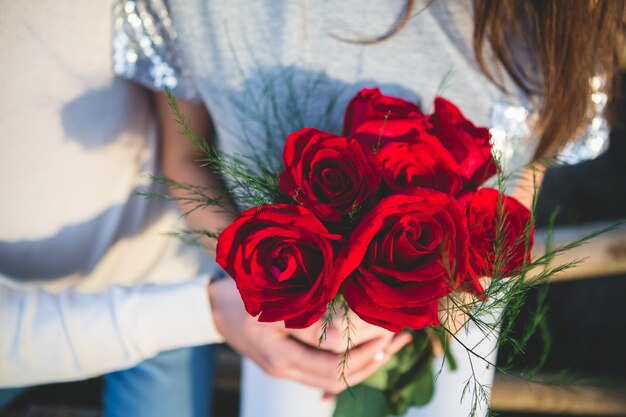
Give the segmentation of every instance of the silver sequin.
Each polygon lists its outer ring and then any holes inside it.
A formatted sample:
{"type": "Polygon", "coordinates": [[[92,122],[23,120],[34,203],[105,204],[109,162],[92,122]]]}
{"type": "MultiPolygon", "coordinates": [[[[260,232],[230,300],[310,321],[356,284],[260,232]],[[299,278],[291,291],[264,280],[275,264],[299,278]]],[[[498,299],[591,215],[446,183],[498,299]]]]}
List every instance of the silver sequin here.
{"type": "Polygon", "coordinates": [[[535,147],[534,138],[532,134],[533,119],[537,116],[524,107],[502,101],[494,103],[491,111],[490,124],[491,141],[494,155],[498,160],[505,172],[513,172],[519,170],[524,165],[530,161],[533,155],[535,147]]]}
{"type": "MultiPolygon", "coordinates": [[[[510,172],[521,168],[520,161],[529,161],[534,152],[536,139],[533,134],[533,127],[537,118],[537,113],[520,106],[502,102],[496,102],[492,108],[490,124],[490,130],[494,154],[499,160],[505,170],[510,172]]],[[[565,146],[556,158],[559,162],[571,165],[598,157],[608,149],[610,128],[603,114],[607,101],[607,95],[605,91],[605,79],[600,76],[593,76],[590,81],[592,92],[590,99],[590,120],[582,135],[565,146]]]]}
{"type": "Polygon", "coordinates": [[[134,80],[156,90],[162,90],[169,89],[178,97],[190,100],[199,100],[191,78],[186,71],[176,50],[177,34],[173,27],[169,14],[167,4],[164,0],[146,0],[124,1],[120,0],[115,3],[113,9],[113,68],[115,73],[121,77],[134,80]]]}
{"type": "Polygon", "coordinates": [[[590,111],[591,120],[584,132],[578,139],[572,142],[565,147],[559,156],[560,161],[569,164],[574,164],[586,160],[595,158],[603,153],[608,149],[610,128],[607,121],[603,116],[603,112],[606,106],[608,100],[608,96],[606,92],[606,77],[602,76],[593,76],[590,81],[592,91],[590,111]]]}

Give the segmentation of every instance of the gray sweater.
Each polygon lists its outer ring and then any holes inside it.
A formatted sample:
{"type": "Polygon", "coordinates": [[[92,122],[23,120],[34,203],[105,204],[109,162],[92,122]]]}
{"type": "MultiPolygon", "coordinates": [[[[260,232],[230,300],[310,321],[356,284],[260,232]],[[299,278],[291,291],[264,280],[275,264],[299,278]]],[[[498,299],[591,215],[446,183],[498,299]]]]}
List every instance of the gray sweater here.
{"type": "Polygon", "coordinates": [[[534,148],[527,124],[525,99],[508,80],[504,80],[512,93],[505,95],[480,72],[475,61],[471,44],[473,20],[471,0],[439,0],[424,9],[425,1],[418,1],[408,24],[388,40],[372,44],[356,43],[352,41],[373,39],[389,31],[401,16],[405,4],[404,0],[374,1],[351,0],[347,1],[315,0],[282,1],[272,0],[171,0],[167,3],[153,0],[136,2],[129,8],[127,2],[118,6],[117,34],[114,39],[117,73],[155,88],[169,87],[178,97],[204,101],[215,123],[221,149],[228,152],[278,156],[282,142],[288,133],[304,126],[339,131],[345,104],[361,87],[380,87],[384,93],[419,102],[425,112],[431,111],[433,98],[439,94],[455,102],[476,124],[493,126],[505,160],[516,160],[515,169],[529,161],[534,148]]]}

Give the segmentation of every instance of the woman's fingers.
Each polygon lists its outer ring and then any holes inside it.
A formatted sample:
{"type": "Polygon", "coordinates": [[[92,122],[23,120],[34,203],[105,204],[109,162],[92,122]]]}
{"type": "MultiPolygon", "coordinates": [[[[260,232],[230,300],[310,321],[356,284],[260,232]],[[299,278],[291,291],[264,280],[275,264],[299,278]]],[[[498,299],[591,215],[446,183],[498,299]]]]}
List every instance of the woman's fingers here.
{"type": "MultiPolygon", "coordinates": [[[[356,352],[351,353],[348,365],[349,367],[349,372],[347,372],[346,379],[349,385],[355,385],[363,381],[385,364],[391,357],[401,349],[412,341],[412,337],[409,333],[403,332],[391,337],[390,342],[382,345],[382,350],[379,345],[376,350],[369,350],[364,353],[363,359],[359,364],[352,362],[355,356],[356,352]]],[[[342,390],[346,388],[345,385],[342,390]]]]}
{"type": "Polygon", "coordinates": [[[411,341],[411,336],[407,333],[402,333],[395,336],[384,336],[367,342],[351,350],[346,362],[343,366],[344,355],[326,351],[319,351],[311,352],[308,347],[301,345],[299,349],[291,350],[295,355],[296,366],[288,366],[290,372],[284,376],[312,385],[320,387],[329,393],[335,394],[342,391],[349,385],[356,385],[368,377],[388,361],[390,357],[411,341]],[[344,374],[342,379],[342,369],[344,374]]]}
{"type": "MultiPolygon", "coordinates": [[[[305,329],[288,329],[286,330],[290,335],[303,343],[323,349],[338,353],[345,352],[347,345],[347,338],[345,335],[345,330],[348,324],[342,316],[339,316],[329,325],[322,320],[305,329]]],[[[350,338],[353,346],[359,346],[364,343],[385,336],[391,338],[394,333],[380,327],[367,323],[361,319],[353,312],[349,312],[350,328],[350,338]]]]}

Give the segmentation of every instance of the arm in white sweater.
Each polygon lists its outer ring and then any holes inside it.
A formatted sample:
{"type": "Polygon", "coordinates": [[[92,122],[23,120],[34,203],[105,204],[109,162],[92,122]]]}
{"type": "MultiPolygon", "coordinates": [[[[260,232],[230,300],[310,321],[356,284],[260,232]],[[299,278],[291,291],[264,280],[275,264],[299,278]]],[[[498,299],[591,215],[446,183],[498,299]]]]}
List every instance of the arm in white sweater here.
{"type": "Polygon", "coordinates": [[[58,293],[47,292],[33,285],[20,285],[1,277],[0,282],[0,387],[10,387],[81,379],[130,367],[165,350],[220,341],[220,337],[214,326],[206,292],[207,278],[201,277],[175,285],[144,285],[128,288],[113,286],[104,292],[89,294],[77,292],[71,289],[58,293]]]}

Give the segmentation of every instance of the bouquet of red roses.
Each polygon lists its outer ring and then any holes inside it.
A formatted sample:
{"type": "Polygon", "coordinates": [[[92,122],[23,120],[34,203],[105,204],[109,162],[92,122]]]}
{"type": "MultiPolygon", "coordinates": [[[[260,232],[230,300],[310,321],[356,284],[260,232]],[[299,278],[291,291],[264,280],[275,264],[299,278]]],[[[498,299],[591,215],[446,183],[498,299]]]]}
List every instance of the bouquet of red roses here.
{"type": "MultiPolygon", "coordinates": [[[[287,137],[281,162],[276,160],[273,118],[279,117],[274,108],[253,118],[261,123],[267,152],[259,153],[259,143],[250,143],[250,155],[224,155],[194,134],[172,95],[168,94],[170,106],[183,135],[203,154],[199,162],[227,179],[227,195],[215,195],[215,190],[156,177],[152,180],[186,193],[182,197],[144,192],[144,197],[173,199],[194,210],[214,205],[232,214],[231,198],[248,208],[224,231],[196,230],[171,233],[188,241],[199,237],[217,238],[217,261],[235,280],[247,311],[260,321],[283,321],[288,328],[305,328],[322,319],[322,331],[332,324],[334,314],[343,309],[347,346],[342,365],[346,365],[350,348],[350,310],[367,322],[395,332],[405,329],[411,332],[414,339],[366,381],[338,395],[334,417],[403,415],[409,406],[426,404],[433,394],[432,336],[439,336],[452,369],[455,361],[446,349],[447,339],[455,339],[473,357],[495,366],[457,338],[459,313],[487,338],[496,334],[500,343],[509,342],[515,354],[520,353],[541,320],[532,320],[519,339],[512,335],[512,324],[530,289],[546,282],[554,274],[576,266],[579,260],[553,263],[554,258],[617,226],[612,225],[565,244],[551,247],[549,225],[545,254],[529,259],[535,227],[530,210],[503,192],[506,179],[493,157],[488,128],[474,126],[452,102],[436,97],[432,114],[424,114],[416,104],[384,95],[377,89],[362,89],[349,103],[345,111],[342,136],[311,128],[300,129],[309,100],[290,101],[294,121],[279,119],[276,126],[293,126],[279,136],[287,137]],[[485,181],[496,175],[497,189],[484,187],[485,181]]],[[[471,394],[471,414],[489,400],[485,388],[473,374],[460,395],[471,394]]],[[[324,113],[332,120],[335,97],[331,97],[324,113]]],[[[280,82],[297,91],[287,77],[280,82]]],[[[545,311],[545,306],[536,307],[536,318],[545,311]]]]}
{"type": "Polygon", "coordinates": [[[352,310],[365,321],[393,331],[439,325],[439,300],[458,290],[480,295],[484,289],[479,281],[481,277],[509,276],[518,273],[529,258],[532,240],[530,211],[516,200],[490,188],[478,188],[498,170],[492,154],[488,129],[474,126],[452,103],[442,98],[435,99],[433,114],[424,114],[417,105],[401,99],[382,95],[378,89],[362,89],[351,101],[346,110],[342,136],[306,127],[288,136],[283,153],[285,167],[278,180],[278,186],[284,194],[282,201],[248,209],[218,236],[217,261],[234,278],[248,312],[262,321],[284,321],[288,328],[308,327],[323,317],[332,301],[340,295],[352,310]]]}
{"type": "MultiPolygon", "coordinates": [[[[529,261],[533,230],[530,211],[516,200],[493,188],[481,188],[485,181],[497,173],[497,164],[493,157],[488,128],[474,126],[454,104],[440,97],[435,100],[433,114],[424,114],[418,106],[402,99],[382,95],[378,89],[362,89],[346,108],[342,136],[308,127],[291,133],[287,138],[283,153],[284,169],[278,176],[275,201],[247,209],[218,236],[217,261],[236,282],[247,311],[261,321],[282,321],[290,328],[305,328],[323,318],[331,320],[337,303],[355,313],[366,322],[394,331],[440,325],[440,301],[454,293],[470,293],[479,301],[487,296],[481,281],[483,277],[503,278],[519,274],[529,261]]],[[[425,356],[427,342],[423,333],[417,333],[410,362],[396,361],[394,365],[400,374],[393,381],[406,380],[393,388],[389,379],[383,384],[387,403],[379,413],[402,413],[409,405],[427,402],[432,391],[432,376],[425,356]],[[425,384],[411,384],[420,377],[425,384]]]]}

